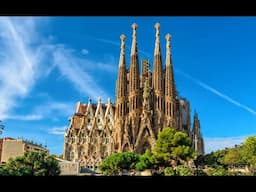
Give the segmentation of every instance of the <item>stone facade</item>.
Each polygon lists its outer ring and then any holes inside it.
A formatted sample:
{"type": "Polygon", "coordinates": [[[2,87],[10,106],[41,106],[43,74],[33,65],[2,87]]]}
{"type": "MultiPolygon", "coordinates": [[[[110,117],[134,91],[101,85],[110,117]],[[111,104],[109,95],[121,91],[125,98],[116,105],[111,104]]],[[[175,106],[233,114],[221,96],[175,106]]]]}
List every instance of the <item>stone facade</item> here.
{"type": "Polygon", "coordinates": [[[78,102],[75,114],[70,120],[70,125],[68,129],[65,134],[64,155],[64,159],[71,161],[79,161],[81,167],[92,168],[99,164],[104,158],[108,156],[113,152],[112,147],[113,140],[112,136],[114,128],[114,120],[115,108],[109,99],[107,105],[101,103],[100,98],[97,105],[93,104],[89,101],[87,105],[82,103],[78,102]]]}
{"type": "Polygon", "coordinates": [[[78,162],[74,162],[65,160],[55,157],[55,158],[58,162],[60,167],[60,175],[79,175],[79,164],[78,162]]]}
{"type": "Polygon", "coordinates": [[[150,69],[150,64],[148,59],[142,59],[141,66],[142,69],[140,74],[137,41],[137,24],[132,24],[132,43],[130,57],[130,67],[126,68],[125,47],[125,35],[120,35],[121,43],[121,47],[116,86],[116,102],[112,104],[109,98],[107,104],[102,104],[100,97],[97,104],[92,104],[90,98],[87,104],[78,103],[76,109],[74,116],[70,118],[70,124],[65,134],[64,149],[64,159],[79,162],[81,167],[92,168],[97,167],[103,159],[115,152],[131,151],[140,154],[144,153],[147,148],[153,149],[155,145],[158,133],[165,127],[172,127],[177,130],[186,132],[193,139],[193,149],[199,150],[203,153],[203,141],[198,123],[194,123],[195,128],[191,131],[190,105],[187,100],[178,96],[176,89],[174,78],[171,54],[171,34],[165,35],[166,43],[166,49],[165,64],[162,60],[162,55],[160,47],[160,25],[158,22],[155,26],[156,31],[153,67],[152,72],[150,69]]]}
{"type": "Polygon", "coordinates": [[[1,156],[0,162],[2,163],[6,163],[10,158],[15,158],[22,155],[27,151],[36,151],[41,152],[39,151],[49,152],[44,148],[42,147],[25,141],[21,139],[5,138],[3,139],[2,140],[2,147],[0,153],[1,153],[0,157],[1,156]]]}

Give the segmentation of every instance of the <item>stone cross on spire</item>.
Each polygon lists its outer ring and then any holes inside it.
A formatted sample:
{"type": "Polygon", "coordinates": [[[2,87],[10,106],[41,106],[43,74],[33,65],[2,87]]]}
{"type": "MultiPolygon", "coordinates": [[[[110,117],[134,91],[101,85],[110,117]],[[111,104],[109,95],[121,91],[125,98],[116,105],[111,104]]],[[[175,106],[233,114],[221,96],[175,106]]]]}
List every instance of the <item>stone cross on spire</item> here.
{"type": "Polygon", "coordinates": [[[158,23],[155,24],[156,31],[156,35],[155,48],[154,55],[156,55],[160,54],[160,29],[159,31],[160,27],[160,24],[158,23]]]}
{"type": "Polygon", "coordinates": [[[137,50],[135,49],[137,49],[136,46],[136,42],[137,44],[136,39],[136,30],[138,26],[136,23],[133,23],[132,26],[133,31],[132,38],[132,42],[131,55],[135,55],[137,50]]]}
{"type": "Polygon", "coordinates": [[[123,33],[120,37],[121,41],[121,50],[120,54],[119,67],[123,66],[125,63],[124,59],[125,57],[125,41],[126,37],[123,33]]]}

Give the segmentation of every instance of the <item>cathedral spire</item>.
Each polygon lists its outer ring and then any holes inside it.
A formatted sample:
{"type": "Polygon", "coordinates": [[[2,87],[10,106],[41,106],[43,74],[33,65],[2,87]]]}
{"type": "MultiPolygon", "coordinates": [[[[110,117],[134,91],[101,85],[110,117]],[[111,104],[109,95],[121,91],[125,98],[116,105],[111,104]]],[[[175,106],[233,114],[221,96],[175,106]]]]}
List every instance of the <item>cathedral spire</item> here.
{"type": "Polygon", "coordinates": [[[163,86],[163,79],[162,62],[160,46],[160,33],[159,28],[160,30],[160,24],[158,23],[155,24],[156,32],[156,39],[155,43],[154,58],[154,64],[153,81],[153,86],[156,92],[157,91],[162,92],[163,86]]]}
{"type": "Polygon", "coordinates": [[[140,104],[139,100],[140,100],[139,96],[140,92],[139,93],[140,86],[139,67],[138,55],[137,48],[136,35],[136,31],[137,27],[138,27],[136,23],[133,23],[132,26],[133,31],[132,38],[132,43],[130,60],[129,79],[129,110],[132,111],[136,109],[140,106],[140,104]]]}
{"type": "Polygon", "coordinates": [[[116,96],[117,114],[116,112],[117,117],[121,117],[124,116],[127,110],[125,105],[127,93],[127,74],[126,70],[125,53],[125,35],[122,34],[120,37],[121,41],[121,47],[119,64],[118,75],[116,90],[116,96]]]}
{"type": "Polygon", "coordinates": [[[200,129],[200,123],[197,112],[195,110],[194,114],[194,118],[192,130],[193,140],[192,148],[196,151],[198,155],[200,155],[204,154],[204,143],[202,135],[200,129]]]}
{"type": "Polygon", "coordinates": [[[132,26],[133,31],[132,38],[132,43],[131,52],[131,56],[134,55],[138,54],[137,53],[137,47],[136,34],[137,36],[136,31],[137,27],[138,27],[136,23],[133,23],[132,26]]]}
{"type": "Polygon", "coordinates": [[[171,46],[170,44],[171,36],[172,35],[168,34],[165,36],[166,40],[166,69],[165,86],[165,95],[168,96],[172,97],[174,100],[176,97],[176,90],[174,81],[173,68],[171,54],[171,46]]]}
{"type": "Polygon", "coordinates": [[[176,123],[177,123],[176,120],[175,115],[176,117],[176,90],[174,81],[173,70],[171,55],[171,43],[170,45],[171,36],[172,35],[168,34],[165,36],[166,40],[166,61],[165,80],[165,112],[166,122],[166,126],[170,126],[175,127],[176,123]]]}
{"type": "Polygon", "coordinates": [[[171,64],[171,53],[170,44],[171,36],[168,32],[168,35],[167,33],[165,37],[166,39],[166,66],[170,66],[171,64]]]}
{"type": "Polygon", "coordinates": [[[154,56],[159,55],[161,53],[160,48],[160,29],[159,31],[160,27],[160,24],[158,23],[155,24],[156,32],[156,38],[155,45],[154,56]]]}
{"type": "Polygon", "coordinates": [[[163,112],[164,105],[163,107],[164,96],[164,92],[163,88],[164,84],[163,74],[162,63],[161,53],[160,44],[160,33],[159,28],[160,30],[160,24],[158,23],[155,24],[156,32],[155,48],[154,53],[154,63],[153,80],[154,97],[154,99],[156,102],[155,109],[161,112],[162,110],[163,112]]]}
{"type": "Polygon", "coordinates": [[[124,34],[123,33],[120,37],[121,41],[121,49],[120,54],[119,65],[119,69],[121,66],[125,66],[125,38],[126,38],[124,34]]]}
{"type": "Polygon", "coordinates": [[[119,63],[118,79],[117,82],[117,89],[116,91],[117,99],[122,97],[126,96],[127,92],[126,86],[127,80],[126,75],[127,77],[126,70],[125,53],[125,38],[126,38],[124,34],[123,33],[120,37],[121,41],[121,47],[119,63]]]}
{"type": "Polygon", "coordinates": [[[193,128],[193,132],[198,135],[199,133],[200,135],[200,122],[198,118],[198,115],[196,111],[194,111],[194,115],[193,128]]]}

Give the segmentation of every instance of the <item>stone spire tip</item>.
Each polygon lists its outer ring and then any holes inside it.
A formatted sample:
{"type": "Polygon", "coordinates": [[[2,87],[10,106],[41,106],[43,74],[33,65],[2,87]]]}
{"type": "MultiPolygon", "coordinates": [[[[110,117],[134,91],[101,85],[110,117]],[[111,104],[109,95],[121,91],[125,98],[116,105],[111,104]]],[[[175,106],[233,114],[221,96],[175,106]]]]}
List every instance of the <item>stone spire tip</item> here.
{"type": "Polygon", "coordinates": [[[155,26],[155,27],[158,31],[160,27],[160,23],[156,23],[155,26]]]}
{"type": "Polygon", "coordinates": [[[160,54],[160,32],[159,27],[160,29],[160,24],[158,23],[155,24],[156,32],[156,38],[155,45],[154,56],[160,54]]]}
{"type": "Polygon", "coordinates": [[[135,23],[132,24],[132,29],[135,30],[137,29],[138,25],[135,23]]]}
{"type": "Polygon", "coordinates": [[[135,49],[137,49],[136,45],[137,47],[136,43],[137,45],[136,40],[136,31],[137,25],[138,24],[134,23],[132,25],[133,32],[132,37],[132,43],[131,52],[131,56],[136,54],[137,50],[135,49]]]}
{"type": "Polygon", "coordinates": [[[167,41],[171,41],[170,40],[172,36],[168,33],[168,35],[167,33],[165,37],[167,41]]]}
{"type": "Polygon", "coordinates": [[[123,34],[122,35],[121,33],[120,38],[123,42],[126,38],[127,37],[123,34]]]}

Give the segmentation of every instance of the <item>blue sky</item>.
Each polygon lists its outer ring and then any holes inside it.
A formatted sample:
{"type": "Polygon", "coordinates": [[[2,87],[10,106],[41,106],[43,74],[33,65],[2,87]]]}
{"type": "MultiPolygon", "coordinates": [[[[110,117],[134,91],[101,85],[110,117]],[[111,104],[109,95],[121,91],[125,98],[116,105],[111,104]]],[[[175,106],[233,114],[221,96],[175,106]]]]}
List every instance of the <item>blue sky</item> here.
{"type": "Polygon", "coordinates": [[[129,61],[132,33],[131,25],[134,21],[138,24],[137,35],[139,54],[139,59],[148,58],[152,68],[155,37],[155,30],[154,25],[157,21],[161,24],[160,31],[161,50],[165,62],[165,36],[168,32],[172,35],[171,46],[175,80],[180,96],[185,97],[190,101],[192,116],[195,109],[198,112],[201,124],[202,133],[205,140],[205,146],[206,152],[239,144],[249,135],[256,135],[255,71],[256,67],[256,17],[116,17],[0,17],[0,118],[6,127],[1,137],[22,137],[39,143],[46,144],[51,153],[62,154],[63,150],[64,131],[69,125],[68,119],[74,112],[77,101],[86,102],[90,96],[95,103],[99,95],[105,103],[109,96],[113,102],[115,98],[115,85],[120,49],[120,34],[126,34],[126,62],[129,66],[129,61]]]}

